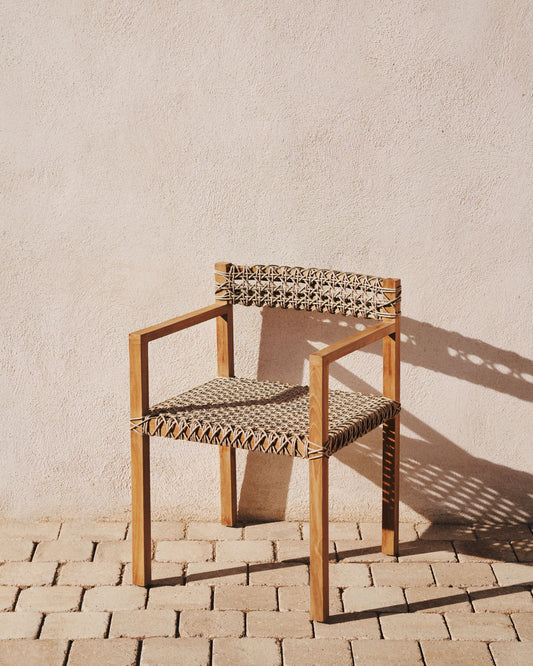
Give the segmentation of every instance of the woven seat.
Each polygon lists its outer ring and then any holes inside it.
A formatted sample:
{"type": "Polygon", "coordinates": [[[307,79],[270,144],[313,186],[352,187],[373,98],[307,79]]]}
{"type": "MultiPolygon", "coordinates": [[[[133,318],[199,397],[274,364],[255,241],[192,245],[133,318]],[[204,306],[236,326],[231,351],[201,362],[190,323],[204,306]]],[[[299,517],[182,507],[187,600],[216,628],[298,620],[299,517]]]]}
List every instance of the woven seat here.
{"type": "Polygon", "coordinates": [[[137,432],[152,436],[163,436],[181,440],[200,442],[305,458],[330,455],[398,414],[400,410],[398,403],[385,397],[340,391],[329,391],[329,437],[321,448],[309,441],[309,387],[239,378],[215,378],[207,383],[151,407],[143,417],[132,420],[132,426],[137,432]]]}
{"type": "Polygon", "coordinates": [[[382,552],[388,555],[398,555],[399,498],[400,354],[400,315],[401,287],[400,280],[325,269],[264,265],[244,266],[221,262],[215,265],[215,304],[129,334],[132,479],[132,583],[144,586],[151,584],[150,457],[150,437],[157,436],[193,442],[204,442],[219,446],[221,523],[228,526],[237,525],[237,498],[236,449],[243,449],[309,459],[310,615],[312,620],[326,622],[329,615],[328,461],[331,455],[377,427],[382,426],[383,445],[382,496],[382,552]],[[326,347],[312,352],[309,357],[309,387],[234,377],[233,312],[235,305],[299,310],[375,320],[379,322],[326,347]],[[150,407],[149,398],[148,345],[153,341],[211,319],[216,319],[218,378],[150,407]],[[383,395],[370,395],[329,389],[329,370],[332,363],[379,339],[383,341],[383,395]]]}

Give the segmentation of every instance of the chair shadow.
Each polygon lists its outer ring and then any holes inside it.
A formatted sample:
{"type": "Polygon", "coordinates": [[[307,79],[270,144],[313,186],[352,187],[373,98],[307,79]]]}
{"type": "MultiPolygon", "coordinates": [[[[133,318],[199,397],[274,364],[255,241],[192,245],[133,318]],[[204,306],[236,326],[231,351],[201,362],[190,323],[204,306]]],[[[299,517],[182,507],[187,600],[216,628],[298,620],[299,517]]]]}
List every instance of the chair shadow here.
{"type": "MultiPolygon", "coordinates": [[[[407,410],[402,408],[401,500],[429,521],[479,523],[504,523],[533,522],[533,475],[471,455],[407,410]]],[[[525,401],[533,401],[533,362],[514,353],[408,317],[402,317],[402,361],[498,391],[525,401]]],[[[263,308],[257,378],[302,384],[305,360],[316,348],[307,340],[320,340],[324,346],[356,332],[355,321],[341,316],[263,308]]],[[[289,485],[294,459],[272,455],[268,465],[264,464],[264,454],[248,452],[239,501],[239,514],[245,518],[258,517],[277,521],[285,517],[289,485]]],[[[381,432],[376,430],[338,452],[335,457],[381,488],[381,432]]],[[[336,362],[330,366],[330,375],[348,389],[368,393],[380,393],[382,389],[364,382],[336,362]]],[[[381,355],[381,343],[366,347],[362,353],[381,355]]]]}
{"type": "MultiPolygon", "coordinates": [[[[373,617],[377,614],[384,615],[410,613],[430,610],[459,603],[464,603],[464,596],[455,594],[451,595],[446,593],[447,587],[441,587],[442,596],[410,603],[388,605],[360,611],[331,614],[328,620],[328,624],[336,624],[373,617]]],[[[283,562],[250,564],[238,564],[231,566],[224,566],[219,571],[199,572],[187,576],[187,584],[204,580],[211,581],[215,578],[223,578],[229,575],[238,575],[301,566],[303,560],[288,560],[283,562]]],[[[506,586],[475,590],[468,593],[471,602],[491,598],[500,597],[529,590],[533,585],[533,579],[519,583],[506,586]]],[[[171,585],[183,585],[185,581],[183,576],[154,579],[149,587],[155,587],[171,585]]]]}

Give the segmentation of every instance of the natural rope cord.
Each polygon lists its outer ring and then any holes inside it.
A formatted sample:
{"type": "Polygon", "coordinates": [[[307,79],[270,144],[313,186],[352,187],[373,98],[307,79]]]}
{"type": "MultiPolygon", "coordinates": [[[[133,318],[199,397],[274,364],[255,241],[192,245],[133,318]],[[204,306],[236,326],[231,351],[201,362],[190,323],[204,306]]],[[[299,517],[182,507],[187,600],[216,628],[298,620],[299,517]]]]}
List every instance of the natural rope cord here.
{"type": "Polygon", "coordinates": [[[400,404],[385,397],[340,391],[329,391],[329,435],[325,445],[309,442],[309,387],[248,379],[220,377],[152,407],[145,416],[131,420],[132,430],[151,436],[160,436],[291,456],[309,458],[328,456],[400,413],[400,404]]]}
{"type": "Polygon", "coordinates": [[[231,263],[227,271],[215,273],[224,280],[216,283],[216,298],[234,304],[264,306],[323,312],[375,319],[395,318],[399,313],[393,306],[400,302],[401,294],[399,290],[383,287],[383,278],[366,275],[322,269],[267,265],[238,266],[231,263]]]}

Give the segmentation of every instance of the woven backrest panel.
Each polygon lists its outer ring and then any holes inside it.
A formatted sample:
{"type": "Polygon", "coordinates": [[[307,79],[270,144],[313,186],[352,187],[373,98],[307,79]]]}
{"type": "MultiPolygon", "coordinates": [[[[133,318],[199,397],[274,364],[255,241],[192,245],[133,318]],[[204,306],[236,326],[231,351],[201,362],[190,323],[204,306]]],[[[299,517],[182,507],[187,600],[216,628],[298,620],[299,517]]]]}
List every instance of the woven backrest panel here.
{"type": "Polygon", "coordinates": [[[385,319],[398,317],[400,308],[390,307],[400,302],[400,290],[383,287],[383,278],[365,275],[322,269],[266,265],[238,266],[229,263],[224,273],[217,271],[216,298],[234,304],[276,307],[323,312],[375,319],[385,319]]]}

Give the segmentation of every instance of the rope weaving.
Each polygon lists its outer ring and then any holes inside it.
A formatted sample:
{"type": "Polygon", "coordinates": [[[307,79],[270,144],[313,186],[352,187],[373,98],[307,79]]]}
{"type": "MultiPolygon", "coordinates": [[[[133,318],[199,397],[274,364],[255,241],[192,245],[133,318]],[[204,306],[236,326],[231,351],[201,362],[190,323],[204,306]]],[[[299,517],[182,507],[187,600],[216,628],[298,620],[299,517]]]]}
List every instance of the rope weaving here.
{"type": "Polygon", "coordinates": [[[145,435],[166,437],[306,458],[327,457],[399,413],[401,407],[397,402],[383,397],[340,391],[329,391],[329,437],[324,446],[309,442],[309,387],[248,379],[219,377],[191,390],[153,406],[144,417],[131,420],[132,429],[145,435]]]}
{"type": "Polygon", "coordinates": [[[217,272],[218,276],[223,278],[222,282],[216,284],[216,298],[234,304],[264,306],[323,312],[375,319],[395,318],[398,314],[392,306],[400,302],[401,296],[400,292],[383,286],[383,278],[366,275],[322,269],[266,265],[239,266],[231,264],[226,272],[217,272]]]}

